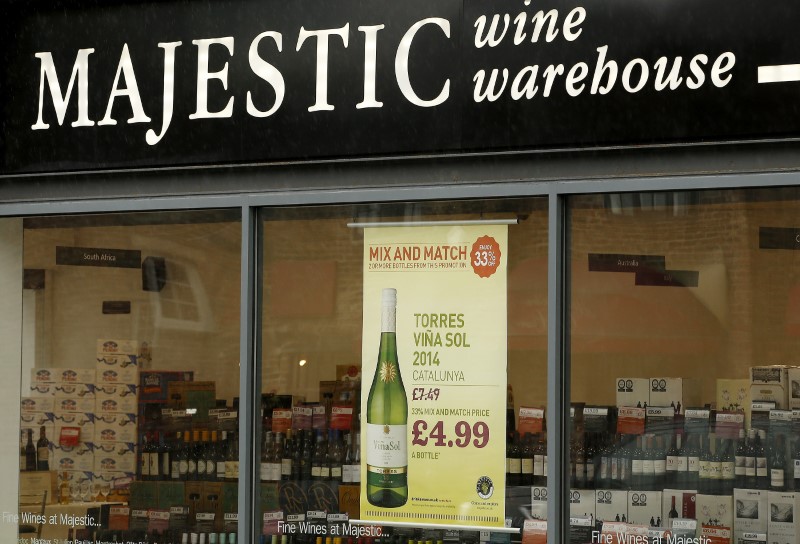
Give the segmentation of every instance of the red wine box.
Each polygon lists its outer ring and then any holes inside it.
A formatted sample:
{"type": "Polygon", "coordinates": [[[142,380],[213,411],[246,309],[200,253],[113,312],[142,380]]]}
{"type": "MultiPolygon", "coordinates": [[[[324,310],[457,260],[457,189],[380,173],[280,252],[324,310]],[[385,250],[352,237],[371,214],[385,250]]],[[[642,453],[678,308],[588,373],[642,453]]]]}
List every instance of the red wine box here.
{"type": "Polygon", "coordinates": [[[768,492],[768,505],[769,511],[768,534],[770,544],[797,544],[800,540],[800,505],[798,501],[800,497],[800,493],[784,492],[768,492]]]}
{"type": "Polygon", "coordinates": [[[763,490],[743,489],[734,489],[734,544],[744,544],[744,541],[749,539],[745,537],[745,533],[766,533],[768,529],[769,515],[767,491],[763,490]]]}
{"type": "Polygon", "coordinates": [[[628,491],[628,514],[627,519],[629,523],[648,526],[659,526],[658,520],[661,518],[662,502],[662,491],[628,491]]]}
{"type": "Polygon", "coordinates": [[[59,443],[62,435],[62,429],[68,428],[71,429],[78,429],[78,440],[83,443],[90,442],[94,440],[95,427],[94,422],[94,414],[90,412],[60,412],[54,415],[54,423],[55,429],[52,438],[52,442],[59,443]]]}
{"type": "Polygon", "coordinates": [[[648,378],[627,378],[624,377],[615,379],[616,389],[616,406],[642,406],[651,404],[650,399],[650,383],[648,378]]]}
{"type": "Polygon", "coordinates": [[[674,517],[685,519],[696,519],[696,490],[684,490],[664,489],[662,496],[662,505],[661,512],[662,526],[671,529],[671,520],[674,517]],[[674,498],[676,516],[671,517],[670,512],[672,511],[673,499],[674,498]]]}
{"type": "Polygon", "coordinates": [[[628,490],[597,489],[595,490],[596,512],[596,520],[601,521],[613,522],[627,520],[628,512],[628,490]]]}

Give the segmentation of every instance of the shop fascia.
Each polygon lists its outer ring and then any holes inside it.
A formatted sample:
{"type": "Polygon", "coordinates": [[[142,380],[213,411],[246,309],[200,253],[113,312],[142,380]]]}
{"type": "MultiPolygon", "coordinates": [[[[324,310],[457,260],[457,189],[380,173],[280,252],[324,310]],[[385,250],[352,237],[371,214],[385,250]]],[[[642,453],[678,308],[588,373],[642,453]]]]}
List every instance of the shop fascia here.
{"type": "MultiPolygon", "coordinates": [[[[52,52],[39,52],[34,55],[40,60],[40,72],[38,117],[31,130],[47,130],[51,125],[44,120],[45,95],[47,89],[56,113],[58,124],[63,125],[72,93],[77,80],[78,119],[71,123],[71,127],[90,127],[96,125],[89,115],[89,56],[96,51],[93,47],[78,50],[66,90],[62,92],[52,52]]],[[[208,102],[209,85],[214,81],[228,91],[228,64],[227,59],[220,70],[211,71],[210,58],[221,55],[233,56],[235,47],[235,37],[225,37],[191,40],[197,51],[197,76],[196,111],[188,116],[191,120],[233,117],[234,97],[230,96],[225,107],[218,111],[209,111],[208,102]]],[[[449,99],[450,79],[444,80],[439,94],[431,99],[424,99],[417,95],[409,77],[409,59],[411,47],[419,30],[428,25],[438,27],[446,38],[450,39],[450,22],[442,18],[427,18],[416,22],[406,31],[397,48],[394,69],[395,80],[404,97],[412,104],[422,107],[435,107],[449,99]]],[[[246,92],[246,112],[257,119],[269,117],[280,108],[286,93],[286,85],[282,74],[275,66],[259,55],[259,47],[262,41],[270,41],[280,54],[285,46],[282,33],[267,30],[255,37],[249,45],[248,58],[250,68],[254,74],[271,86],[275,94],[275,102],[264,110],[254,103],[251,91],[246,92]]],[[[316,40],[316,78],[315,103],[308,108],[309,113],[334,110],[335,106],[328,102],[328,53],[332,40],[339,40],[346,49],[349,45],[350,23],[342,27],[317,30],[300,28],[296,44],[297,51],[316,40]]],[[[124,97],[129,101],[133,114],[128,123],[150,123],[151,119],[145,112],[138,86],[130,50],[126,42],[123,46],[104,117],[95,123],[99,126],[118,124],[112,115],[115,100],[124,97]]],[[[150,128],[145,134],[148,145],[155,145],[164,137],[172,120],[174,101],[174,81],[176,49],[184,44],[180,41],[157,43],[163,51],[164,60],[162,125],[159,134],[150,128]]],[[[363,100],[354,107],[358,109],[383,107],[383,103],[376,99],[377,57],[376,53],[379,33],[386,25],[357,26],[358,31],[364,34],[364,71],[363,100]]]]}
{"type": "MultiPolygon", "coordinates": [[[[674,91],[682,86],[695,91],[705,85],[717,88],[726,87],[731,80],[736,58],[732,52],[718,52],[715,57],[699,52],[684,63],[681,57],[661,57],[652,64],[639,57],[618,61],[610,57],[608,46],[593,44],[589,50],[593,59],[568,66],[561,64],[529,64],[514,72],[504,67],[477,68],[472,79],[472,98],[475,103],[496,101],[500,99],[516,101],[550,97],[552,93],[563,92],[573,99],[585,94],[604,95],[614,90],[634,95],[649,85],[657,91],[674,91]]],[[[40,61],[38,116],[31,130],[47,130],[50,126],[43,116],[48,93],[59,125],[63,125],[70,100],[77,81],[78,118],[71,123],[71,127],[117,125],[112,113],[116,98],[127,98],[132,110],[128,124],[153,122],[144,110],[128,45],[124,43],[103,119],[96,122],[89,116],[89,57],[96,49],[88,48],[78,50],[66,90],[62,92],[51,51],[34,54],[40,61]]],[[[557,10],[481,15],[474,22],[474,49],[494,48],[503,43],[513,43],[514,49],[562,39],[565,44],[578,41],[582,34],[588,11],[582,7],[560,14],[557,10]]],[[[234,115],[234,97],[229,95],[224,109],[209,111],[208,100],[210,84],[228,91],[228,59],[234,55],[235,37],[192,39],[197,49],[196,107],[189,120],[229,118],[234,115]],[[223,65],[221,69],[212,72],[209,63],[213,56],[215,66],[223,65]]],[[[419,97],[409,77],[411,48],[418,31],[427,26],[438,28],[444,41],[451,38],[451,22],[445,18],[431,17],[417,21],[406,30],[395,52],[394,79],[404,98],[414,106],[430,108],[443,104],[451,95],[451,80],[443,75],[438,95],[432,98],[419,97]]],[[[257,105],[250,90],[246,91],[246,112],[253,118],[267,118],[279,110],[287,93],[285,80],[279,69],[258,53],[263,40],[280,54],[284,48],[284,34],[269,30],[257,35],[248,45],[249,70],[273,88],[276,97],[271,105],[257,105]]],[[[335,110],[328,100],[329,48],[334,45],[349,48],[350,27],[349,23],[341,27],[313,30],[300,26],[295,47],[298,52],[316,41],[315,103],[307,108],[310,113],[335,110]]],[[[356,26],[364,38],[363,99],[355,107],[359,109],[381,108],[384,104],[376,97],[376,81],[378,77],[377,47],[384,24],[356,26]]],[[[166,134],[173,117],[176,51],[184,42],[158,42],[164,59],[161,132],[150,129],[144,134],[148,145],[156,145],[166,134]]]]}

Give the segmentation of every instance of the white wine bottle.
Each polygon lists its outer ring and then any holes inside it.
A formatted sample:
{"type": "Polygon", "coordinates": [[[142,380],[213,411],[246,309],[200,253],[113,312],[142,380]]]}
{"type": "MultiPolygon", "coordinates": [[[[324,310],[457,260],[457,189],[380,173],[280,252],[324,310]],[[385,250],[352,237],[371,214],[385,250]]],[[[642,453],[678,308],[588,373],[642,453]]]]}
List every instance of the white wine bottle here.
{"type": "Polygon", "coordinates": [[[367,498],[372,505],[385,508],[395,508],[404,505],[408,498],[407,470],[408,466],[407,447],[407,426],[408,408],[407,397],[401,377],[397,354],[396,333],[396,289],[388,288],[382,290],[381,338],[376,370],[367,400],[367,426],[366,430],[367,498]]]}

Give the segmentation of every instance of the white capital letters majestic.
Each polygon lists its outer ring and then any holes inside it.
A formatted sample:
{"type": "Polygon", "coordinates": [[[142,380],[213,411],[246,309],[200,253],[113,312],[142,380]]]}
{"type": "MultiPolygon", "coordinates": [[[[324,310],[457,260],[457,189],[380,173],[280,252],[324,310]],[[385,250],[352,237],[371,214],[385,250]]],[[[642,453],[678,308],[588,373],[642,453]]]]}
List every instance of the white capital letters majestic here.
{"type": "Polygon", "coordinates": [[[32,130],[48,129],[50,125],[43,122],[44,85],[47,79],[51,96],[59,125],[63,125],[67,107],[77,77],[78,83],[78,119],[71,123],[71,127],[88,126],[93,126],[94,122],[88,118],[88,56],[96,50],[92,48],[79,49],[65,94],[62,95],[51,52],[36,53],[35,56],[41,60],[38,118],[36,123],[31,126],[32,130]]]}
{"type": "Polygon", "coordinates": [[[208,84],[210,80],[217,79],[221,81],[225,90],[227,90],[228,61],[226,61],[222,69],[215,72],[209,72],[209,50],[211,45],[220,44],[225,46],[230,56],[234,53],[234,37],[225,37],[223,38],[192,40],[192,43],[196,45],[198,49],[197,102],[197,108],[195,113],[189,115],[189,119],[216,118],[227,118],[232,117],[234,97],[230,98],[223,110],[216,112],[208,112],[208,84]]]}
{"type": "Polygon", "coordinates": [[[308,112],[320,111],[324,110],[329,111],[335,108],[327,102],[328,61],[329,37],[332,35],[337,35],[341,37],[345,48],[348,48],[349,27],[349,23],[343,27],[336,29],[328,29],[307,31],[301,26],[296,49],[298,52],[305,40],[310,37],[317,37],[316,101],[314,105],[308,108],[308,112]]]}
{"type": "Polygon", "coordinates": [[[278,110],[284,98],[285,92],[285,82],[281,72],[271,64],[261,58],[258,54],[258,47],[261,39],[268,36],[273,39],[277,47],[278,52],[282,52],[282,35],[277,32],[268,31],[260,34],[254,39],[250,46],[249,53],[249,63],[253,72],[272,86],[275,91],[276,96],[274,105],[267,111],[260,110],[254,105],[250,91],[247,92],[247,100],[246,109],[249,114],[255,117],[268,117],[278,110]]]}
{"type": "Polygon", "coordinates": [[[377,38],[377,32],[386,26],[382,24],[381,25],[365,26],[359,26],[358,30],[365,33],[365,50],[364,73],[364,97],[363,101],[356,105],[356,109],[371,108],[378,108],[382,107],[383,103],[376,100],[376,76],[377,38]]]}
{"type": "Polygon", "coordinates": [[[115,77],[104,118],[97,125],[116,125],[118,122],[111,117],[115,99],[119,96],[127,96],[130,102],[133,116],[128,121],[129,124],[133,123],[150,122],[151,120],[144,112],[142,103],[127,43],[123,47],[115,77]],[[126,86],[124,89],[119,89],[120,75],[124,74],[126,86]]]}
{"type": "Polygon", "coordinates": [[[431,100],[424,100],[419,97],[413,89],[410,81],[408,68],[409,54],[411,44],[416,34],[421,27],[428,24],[434,24],[440,27],[443,31],[446,37],[450,39],[450,24],[448,20],[440,18],[428,18],[417,22],[408,30],[402,39],[398,47],[395,62],[395,68],[396,78],[400,89],[407,100],[415,105],[423,107],[432,107],[441,104],[448,99],[449,95],[450,79],[447,79],[439,95],[435,98],[431,100]]]}
{"type": "Polygon", "coordinates": [[[149,129],[146,133],[145,137],[146,141],[149,145],[155,145],[162,139],[170,124],[173,112],[174,100],[174,77],[175,49],[183,43],[179,41],[177,42],[169,42],[159,43],[158,46],[164,49],[164,82],[163,105],[162,125],[160,134],[156,134],[153,129],[149,129]]]}

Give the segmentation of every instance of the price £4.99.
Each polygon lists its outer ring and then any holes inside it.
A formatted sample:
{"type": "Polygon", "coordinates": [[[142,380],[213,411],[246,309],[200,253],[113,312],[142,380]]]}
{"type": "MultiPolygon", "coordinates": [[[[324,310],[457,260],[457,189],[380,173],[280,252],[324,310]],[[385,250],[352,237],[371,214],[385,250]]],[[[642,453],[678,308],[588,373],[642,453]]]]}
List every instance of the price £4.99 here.
{"type": "Polygon", "coordinates": [[[446,434],[443,421],[431,422],[432,426],[429,432],[429,422],[422,420],[416,420],[412,427],[412,445],[427,446],[431,440],[433,446],[442,447],[455,447],[464,448],[470,445],[481,449],[487,445],[490,437],[490,430],[487,422],[479,421],[471,425],[465,421],[458,421],[454,426],[452,435],[446,434]]]}

